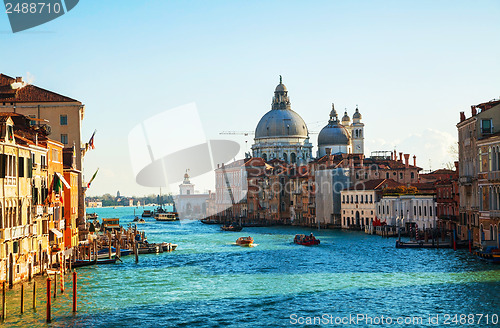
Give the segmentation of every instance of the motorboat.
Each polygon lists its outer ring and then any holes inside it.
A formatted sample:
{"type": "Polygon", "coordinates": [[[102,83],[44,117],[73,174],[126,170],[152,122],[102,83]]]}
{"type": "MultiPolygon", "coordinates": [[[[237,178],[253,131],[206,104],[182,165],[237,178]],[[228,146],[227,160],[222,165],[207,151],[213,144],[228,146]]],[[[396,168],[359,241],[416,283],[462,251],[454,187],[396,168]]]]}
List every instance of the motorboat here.
{"type": "Polygon", "coordinates": [[[248,236],[249,237],[240,237],[236,240],[236,244],[242,246],[250,246],[252,245],[254,241],[252,237],[248,236]]]}
{"type": "Polygon", "coordinates": [[[297,244],[307,246],[319,245],[320,244],[320,240],[315,238],[313,234],[312,233],[309,235],[301,234],[297,234],[294,239],[294,243],[297,244]]]}

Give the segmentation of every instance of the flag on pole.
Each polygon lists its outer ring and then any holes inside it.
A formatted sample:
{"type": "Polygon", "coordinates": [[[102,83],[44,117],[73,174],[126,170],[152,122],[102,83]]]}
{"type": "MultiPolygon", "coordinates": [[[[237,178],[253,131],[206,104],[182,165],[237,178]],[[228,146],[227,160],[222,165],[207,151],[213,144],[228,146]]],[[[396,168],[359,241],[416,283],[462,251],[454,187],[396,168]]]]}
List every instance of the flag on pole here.
{"type": "Polygon", "coordinates": [[[94,139],[96,131],[97,130],[95,130],[92,135],[88,143],[88,144],[91,149],[92,149],[96,148],[94,146],[94,139]]]}
{"type": "Polygon", "coordinates": [[[99,169],[99,167],[93,175],[89,182],[88,182],[87,187],[88,189],[95,178],[99,169]]]}

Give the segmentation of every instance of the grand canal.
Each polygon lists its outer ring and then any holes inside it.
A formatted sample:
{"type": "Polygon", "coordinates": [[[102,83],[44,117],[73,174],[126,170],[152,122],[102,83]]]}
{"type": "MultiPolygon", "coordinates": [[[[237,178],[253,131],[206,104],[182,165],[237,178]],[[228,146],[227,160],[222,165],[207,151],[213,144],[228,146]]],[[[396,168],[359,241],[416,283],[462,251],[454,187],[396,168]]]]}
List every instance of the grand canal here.
{"type": "MultiPolygon", "coordinates": [[[[175,222],[157,222],[149,218],[147,223],[139,225],[139,229],[144,230],[150,242],[169,241],[179,245],[176,251],[169,253],[141,255],[137,264],[132,256],[124,257],[121,264],[77,269],[79,279],[78,312],[74,317],[71,313],[71,282],[66,283],[67,292],[54,299],[52,327],[161,327],[216,327],[220,326],[247,327],[272,327],[305,326],[307,318],[322,317],[324,325],[335,325],[335,319],[361,315],[372,318],[372,322],[360,321],[355,324],[345,321],[343,326],[354,327],[389,326],[376,321],[380,316],[395,318],[423,317],[422,323],[397,325],[394,321],[392,326],[418,327],[459,326],[453,322],[453,315],[481,314],[485,316],[478,325],[479,317],[475,317],[474,327],[494,326],[493,322],[500,314],[500,267],[480,261],[463,250],[427,250],[395,249],[395,240],[353,232],[320,230],[313,233],[322,241],[319,247],[303,247],[292,243],[295,233],[310,233],[310,229],[292,227],[246,228],[241,233],[221,232],[218,226],[204,225],[197,221],[175,222]],[[257,245],[251,249],[232,245],[238,236],[252,235],[257,245]],[[439,322],[429,322],[429,317],[437,318],[439,322]],[[450,325],[444,324],[448,315],[450,325]]],[[[45,288],[43,279],[37,278],[39,299],[37,313],[26,304],[26,314],[19,314],[19,286],[7,292],[8,310],[6,324],[14,326],[44,326],[45,288]]],[[[94,210],[101,217],[120,217],[122,226],[132,221],[134,208],[103,208],[94,210]]],[[[25,288],[30,292],[33,285],[27,283],[25,288]]]]}

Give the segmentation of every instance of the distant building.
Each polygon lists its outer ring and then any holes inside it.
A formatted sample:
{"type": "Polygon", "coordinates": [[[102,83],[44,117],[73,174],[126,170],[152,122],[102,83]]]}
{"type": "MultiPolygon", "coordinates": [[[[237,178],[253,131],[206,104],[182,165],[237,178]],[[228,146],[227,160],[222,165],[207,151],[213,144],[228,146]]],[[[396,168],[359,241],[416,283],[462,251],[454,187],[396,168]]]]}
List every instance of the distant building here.
{"type": "Polygon", "coordinates": [[[391,179],[377,179],[358,184],[346,189],[341,192],[341,205],[342,219],[341,224],[342,228],[346,229],[363,230],[365,226],[373,225],[374,220],[377,218],[377,205],[382,197],[383,189],[394,188],[403,185],[391,179]]]}
{"type": "Polygon", "coordinates": [[[180,195],[174,196],[174,200],[177,212],[178,212],[181,219],[203,219],[206,215],[206,204],[209,194],[205,194],[195,193],[194,186],[190,181],[189,173],[185,172],[183,183],[179,185],[180,195]]]}
{"type": "Polygon", "coordinates": [[[87,207],[93,208],[102,207],[102,201],[88,201],[87,203],[87,207]]]}
{"type": "Polygon", "coordinates": [[[383,222],[390,226],[396,226],[405,227],[407,223],[416,223],[419,230],[424,230],[428,228],[433,228],[437,226],[436,205],[435,197],[431,195],[384,195],[377,204],[377,217],[383,222]]]}

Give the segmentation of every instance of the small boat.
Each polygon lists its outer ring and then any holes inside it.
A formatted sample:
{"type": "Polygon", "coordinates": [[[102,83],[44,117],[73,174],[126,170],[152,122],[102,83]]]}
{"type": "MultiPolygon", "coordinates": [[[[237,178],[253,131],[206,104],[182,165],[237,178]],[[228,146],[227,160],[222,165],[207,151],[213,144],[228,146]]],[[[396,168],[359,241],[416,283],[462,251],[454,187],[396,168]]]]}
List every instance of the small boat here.
{"type": "Polygon", "coordinates": [[[160,248],[159,246],[155,244],[153,244],[144,246],[138,248],[138,253],[140,254],[144,254],[159,253],[164,250],[161,250],[160,252],[160,248]]]}
{"type": "Polygon", "coordinates": [[[142,214],[142,217],[153,217],[153,212],[150,210],[144,210],[142,214]]]}
{"type": "Polygon", "coordinates": [[[141,218],[136,222],[139,223],[145,223],[146,221],[142,218],[141,218]]]}
{"type": "Polygon", "coordinates": [[[207,224],[218,224],[220,223],[216,220],[214,220],[210,218],[206,218],[199,220],[202,222],[200,223],[207,224]]]}
{"type": "Polygon", "coordinates": [[[177,213],[173,212],[167,212],[165,213],[159,213],[155,215],[155,219],[158,221],[175,221],[179,220],[177,213]]]}
{"type": "Polygon", "coordinates": [[[117,259],[116,257],[115,257],[111,259],[91,260],[77,260],[72,263],[72,268],[88,266],[93,265],[112,264],[116,263],[117,259]]]}
{"type": "Polygon", "coordinates": [[[225,226],[225,225],[221,227],[221,230],[225,231],[229,231],[238,232],[242,230],[242,227],[238,225],[236,225],[230,224],[232,225],[225,226]]]}
{"type": "Polygon", "coordinates": [[[250,246],[252,245],[254,241],[252,237],[248,236],[249,237],[241,237],[236,240],[236,244],[242,246],[250,246]]]}
{"type": "MultiPolygon", "coordinates": [[[[109,258],[109,248],[103,248],[97,252],[98,256],[98,259],[105,259],[109,258]]],[[[126,256],[132,254],[132,250],[130,249],[120,249],[120,256],[126,256]]],[[[114,247],[111,248],[112,256],[113,258],[116,254],[116,248],[114,247]]]]}
{"type": "Polygon", "coordinates": [[[475,255],[489,262],[497,264],[500,264],[500,249],[495,247],[487,247],[483,250],[481,250],[475,251],[475,255]]]}
{"type": "Polygon", "coordinates": [[[113,230],[120,229],[119,220],[119,218],[103,218],[102,221],[102,226],[104,231],[109,230],[113,230]]]}
{"type": "Polygon", "coordinates": [[[294,243],[297,244],[307,246],[319,245],[320,244],[320,240],[315,238],[312,233],[308,236],[304,234],[297,234],[294,239],[294,243]]]}

